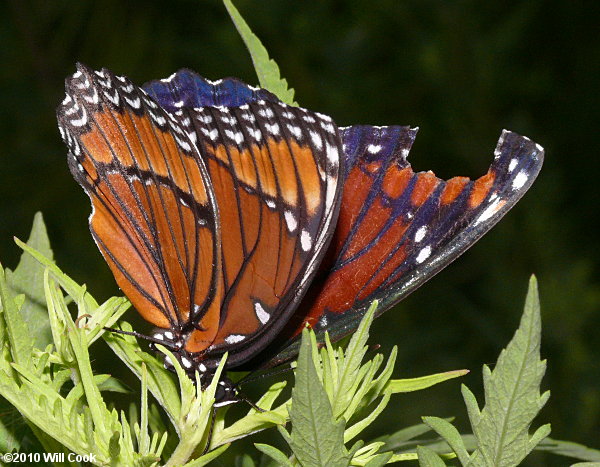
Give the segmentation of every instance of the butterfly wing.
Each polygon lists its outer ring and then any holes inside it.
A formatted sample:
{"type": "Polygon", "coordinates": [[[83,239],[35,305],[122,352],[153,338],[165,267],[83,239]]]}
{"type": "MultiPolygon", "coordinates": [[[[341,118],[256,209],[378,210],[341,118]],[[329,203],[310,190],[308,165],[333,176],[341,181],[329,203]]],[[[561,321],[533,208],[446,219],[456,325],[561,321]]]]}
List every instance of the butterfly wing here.
{"type": "Polygon", "coordinates": [[[297,312],[272,348],[286,348],[265,365],[272,366],[294,357],[297,351],[297,338],[306,322],[320,335],[328,331],[332,340],[337,340],[355,330],[372,301],[379,300],[378,316],[416,289],[463,253],[502,218],[530,187],[540,170],[543,160],[543,148],[527,138],[504,130],[494,153],[494,161],[485,175],[474,181],[459,176],[443,182],[431,172],[414,173],[406,158],[416,135],[416,128],[354,126],[342,129],[348,174],[346,179],[338,224],[328,254],[328,259],[297,312]]]}
{"type": "MultiPolygon", "coordinates": [[[[481,237],[514,205],[533,183],[543,163],[543,149],[525,137],[509,132],[504,132],[494,153],[495,158],[487,174],[474,181],[459,176],[444,182],[429,172],[415,174],[406,159],[417,131],[406,127],[351,126],[340,130],[343,143],[346,178],[340,212],[333,240],[322,260],[319,272],[302,303],[273,343],[247,367],[272,366],[294,357],[297,352],[297,336],[307,322],[321,335],[326,329],[335,340],[353,331],[372,300],[379,299],[378,315],[388,309],[449,264],[481,237]]],[[[209,105],[243,105],[261,100],[275,103],[278,99],[267,91],[249,86],[233,78],[210,82],[187,70],[181,70],[165,82],[153,82],[148,84],[158,101],[168,109],[209,105]],[[178,93],[183,87],[188,91],[178,93]]]]}
{"type": "Polygon", "coordinates": [[[219,225],[216,200],[209,182],[208,174],[195,146],[177,122],[142,90],[123,77],[116,76],[107,70],[93,71],[79,64],[78,71],[66,81],[67,96],[58,109],[59,129],[69,149],[68,163],[73,175],[91,199],[93,211],[89,221],[92,235],[121,288],[142,316],[154,325],[176,331],[194,328],[188,343],[188,351],[202,351],[213,342],[218,330],[222,298],[221,255],[219,225]]]}
{"type": "Polygon", "coordinates": [[[316,272],[334,229],[340,202],[343,175],[341,139],[337,128],[329,117],[284,104],[264,90],[253,90],[237,80],[226,80],[212,85],[191,72],[181,71],[166,81],[151,83],[145,87],[164,107],[171,110],[184,129],[197,144],[207,167],[216,197],[223,228],[221,232],[224,293],[219,330],[214,342],[202,361],[205,366],[213,367],[225,351],[229,352],[228,367],[236,367],[257,354],[274,339],[294,311],[316,272]]]}
{"type": "Polygon", "coordinates": [[[151,81],[143,85],[144,90],[150,95],[168,112],[173,114],[183,109],[190,109],[209,106],[236,107],[262,100],[274,103],[281,102],[276,96],[263,89],[250,86],[235,78],[227,78],[214,81],[207,80],[191,70],[182,69],[165,79],[151,81]]]}

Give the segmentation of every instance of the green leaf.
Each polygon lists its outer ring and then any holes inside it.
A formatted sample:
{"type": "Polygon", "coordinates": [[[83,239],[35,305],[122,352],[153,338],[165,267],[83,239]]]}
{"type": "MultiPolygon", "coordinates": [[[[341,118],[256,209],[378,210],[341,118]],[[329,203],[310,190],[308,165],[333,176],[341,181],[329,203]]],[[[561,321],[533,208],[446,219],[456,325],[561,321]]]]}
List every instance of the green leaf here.
{"type": "Polygon", "coordinates": [[[237,30],[250,53],[261,86],[274,94],[283,102],[292,105],[298,105],[294,100],[294,90],[288,88],[288,84],[286,80],[281,78],[278,66],[274,60],[270,59],[266,49],[255,34],[251,30],[248,25],[230,0],[222,0],[237,30]]]}
{"type": "MultiPolygon", "coordinates": [[[[339,362],[336,362],[339,370],[335,376],[333,399],[333,414],[335,418],[340,417],[346,411],[355,395],[356,391],[356,387],[360,381],[358,377],[362,361],[368,349],[367,342],[369,335],[369,329],[374,318],[374,314],[379,303],[375,300],[371,305],[363,318],[358,328],[352,337],[345,352],[343,352],[343,358],[339,358],[339,362]]],[[[330,351],[329,353],[330,357],[334,353],[330,351]]]]}
{"type": "Polygon", "coordinates": [[[577,443],[546,438],[536,448],[536,450],[547,451],[556,454],[574,458],[579,460],[600,463],[600,450],[590,448],[577,443]]]}
{"type": "MultiPolygon", "coordinates": [[[[52,342],[49,323],[45,303],[45,298],[43,280],[44,267],[30,255],[24,252],[15,271],[6,270],[6,280],[13,294],[25,294],[25,302],[20,312],[28,326],[30,334],[36,347],[42,349],[52,342]]],[[[42,215],[39,211],[35,214],[33,224],[27,245],[35,249],[52,261],[53,254],[42,215]]]]}
{"type": "Polygon", "coordinates": [[[244,454],[236,456],[235,461],[235,467],[256,467],[256,465],[251,457],[247,454],[244,454]]]}
{"type": "Polygon", "coordinates": [[[349,456],[344,444],[344,420],[334,421],[331,405],[317,374],[312,357],[312,350],[308,330],[304,329],[296,371],[296,382],[292,394],[292,405],[290,411],[290,418],[292,423],[291,446],[296,457],[302,465],[340,467],[349,465],[349,456]]]}
{"type": "MultiPolygon", "coordinates": [[[[377,441],[385,441],[385,449],[392,450],[401,447],[411,440],[433,430],[427,424],[421,423],[404,428],[392,434],[378,438],[377,441]]],[[[453,419],[446,419],[446,421],[450,421],[453,419]]]]}
{"type": "Polygon", "coordinates": [[[24,295],[13,297],[9,289],[5,279],[4,271],[0,266],[0,302],[2,306],[2,316],[6,327],[5,331],[7,335],[10,347],[10,351],[13,361],[27,367],[33,367],[32,361],[33,347],[28,328],[20,312],[20,308],[24,302],[24,295]]]}
{"type": "MultiPolygon", "coordinates": [[[[112,333],[104,333],[103,338],[116,355],[141,379],[142,371],[142,364],[145,363],[148,370],[148,387],[150,391],[159,403],[166,411],[174,426],[177,426],[177,421],[180,417],[181,403],[179,392],[171,372],[165,369],[161,361],[152,355],[142,351],[134,337],[130,336],[112,333]]],[[[131,326],[125,322],[120,322],[121,329],[125,331],[131,331],[131,326]]]]}
{"type": "Polygon", "coordinates": [[[434,451],[424,446],[419,446],[417,449],[418,458],[420,467],[445,467],[446,464],[444,462],[434,451]]]}
{"type": "Polygon", "coordinates": [[[436,417],[423,417],[424,422],[428,425],[447,441],[447,442],[456,454],[463,465],[467,465],[470,460],[470,457],[466,449],[460,434],[456,428],[444,419],[436,417]]]}
{"type": "Polygon", "coordinates": [[[260,451],[271,458],[280,465],[287,467],[292,467],[293,464],[290,462],[288,458],[283,452],[276,448],[267,444],[255,443],[255,447],[260,451]]]}
{"type": "Polygon", "coordinates": [[[385,388],[385,392],[394,393],[410,392],[422,390],[448,380],[463,376],[469,373],[469,370],[454,370],[447,372],[429,375],[421,377],[395,380],[392,380],[388,382],[385,388]]]}
{"type": "Polygon", "coordinates": [[[72,279],[60,270],[56,264],[34,248],[33,248],[16,238],[14,238],[16,244],[32,256],[40,263],[47,268],[71,298],[73,298],[78,304],[81,303],[79,311],[79,316],[89,312],[98,308],[98,304],[91,295],[87,293],[85,287],[78,284],[72,279]]]}
{"type": "Polygon", "coordinates": [[[517,466],[543,438],[549,434],[549,426],[542,426],[531,438],[528,431],[533,420],[549,398],[549,392],[540,395],[540,384],[546,368],[545,361],[540,360],[541,320],[536,278],[532,276],[520,325],[513,338],[506,348],[501,353],[493,372],[485,365],[483,369],[484,377],[485,406],[480,413],[475,399],[467,388],[462,389],[478,447],[472,455],[470,466],[517,466]]]}
{"type": "Polygon", "coordinates": [[[370,458],[370,459],[365,465],[365,467],[381,467],[389,463],[393,455],[392,453],[383,453],[374,456],[370,458]]]}
{"type": "Polygon", "coordinates": [[[225,444],[216,449],[211,451],[199,458],[195,460],[185,464],[185,467],[202,467],[206,465],[218,457],[226,451],[230,445],[229,444],[225,444]]]}

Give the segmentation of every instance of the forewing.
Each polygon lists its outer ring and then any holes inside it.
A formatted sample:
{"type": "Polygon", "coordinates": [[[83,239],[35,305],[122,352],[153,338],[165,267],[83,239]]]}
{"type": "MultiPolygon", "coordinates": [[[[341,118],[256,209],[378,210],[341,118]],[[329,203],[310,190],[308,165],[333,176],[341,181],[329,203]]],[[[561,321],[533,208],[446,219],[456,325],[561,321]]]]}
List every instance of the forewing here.
{"type": "Polygon", "coordinates": [[[215,360],[221,352],[229,351],[229,366],[235,366],[254,356],[273,340],[296,308],[312,279],[335,227],[341,194],[341,145],[337,128],[327,117],[284,105],[260,101],[230,109],[209,107],[189,111],[193,129],[198,136],[216,195],[222,221],[223,281],[225,289],[220,328],[210,352],[215,360]],[[221,138],[226,144],[217,143],[221,138]]]}
{"type": "Polygon", "coordinates": [[[222,291],[220,268],[221,256],[216,202],[205,167],[196,147],[176,121],[142,90],[123,77],[116,76],[106,69],[96,72],[78,64],[78,70],[66,83],[67,96],[58,109],[59,129],[69,149],[68,163],[73,175],[91,199],[93,211],[90,217],[90,229],[118,284],[143,317],[156,326],[178,330],[193,326],[198,328],[190,344],[196,352],[211,345],[218,329],[222,291]]]}
{"type": "Polygon", "coordinates": [[[341,130],[348,170],[337,228],[327,255],[331,262],[325,263],[295,315],[274,346],[288,347],[266,364],[275,365],[295,356],[297,343],[290,346],[307,322],[319,335],[328,331],[333,341],[353,332],[372,300],[379,300],[377,314],[381,314],[424,283],[464,252],[504,216],[529,188],[537,176],[543,161],[543,148],[527,138],[504,130],[494,153],[494,161],[485,175],[474,181],[464,177],[456,177],[446,181],[440,180],[431,172],[414,173],[406,159],[417,131],[406,127],[385,127],[353,126],[341,130]]]}
{"type": "Polygon", "coordinates": [[[219,331],[208,355],[203,355],[203,363],[210,367],[224,351],[229,351],[228,366],[234,367],[253,357],[274,339],[295,309],[310,283],[335,228],[343,178],[341,139],[337,127],[329,117],[284,104],[267,91],[250,87],[234,79],[228,79],[212,83],[187,70],[183,70],[166,80],[149,83],[145,87],[165,108],[170,109],[184,128],[197,142],[208,169],[217,200],[222,224],[223,280],[225,292],[219,331]]]}

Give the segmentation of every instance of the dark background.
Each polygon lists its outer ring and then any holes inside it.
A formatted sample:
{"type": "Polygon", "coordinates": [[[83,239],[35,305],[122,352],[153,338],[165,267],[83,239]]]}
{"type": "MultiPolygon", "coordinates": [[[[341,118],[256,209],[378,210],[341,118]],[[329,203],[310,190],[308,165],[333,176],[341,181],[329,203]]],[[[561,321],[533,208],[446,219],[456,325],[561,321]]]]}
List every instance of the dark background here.
{"type": "MultiPolygon", "coordinates": [[[[434,170],[439,177],[466,175],[473,178],[485,173],[502,127],[527,135],[546,148],[546,163],[534,187],[497,227],[459,260],[375,323],[371,340],[388,352],[394,343],[400,348],[395,377],[410,377],[459,368],[473,370],[463,381],[481,395],[481,364],[492,364],[518,325],[529,275],[535,272],[540,282],[543,317],[543,356],[549,360],[543,387],[553,393],[538,423],[552,422],[552,436],[600,447],[600,335],[597,214],[600,43],[597,30],[599,10],[597,2],[557,1],[499,2],[424,0],[336,1],[238,0],[237,6],[296,91],[296,99],[302,106],[331,115],[338,124],[410,124],[421,128],[410,158],[416,170],[434,170]]],[[[247,52],[219,1],[138,2],[13,0],[4,5],[0,17],[0,259],[5,266],[15,267],[19,252],[11,236],[26,237],[35,211],[43,211],[58,264],[79,283],[86,283],[98,300],[119,293],[89,234],[86,222],[90,209],[87,197],[72,179],[66,165],[66,152],[56,129],[54,110],[63,96],[63,79],[74,71],[75,61],[125,74],[138,83],[167,76],[185,66],[213,79],[234,75],[254,85],[257,81],[247,52]]],[[[420,415],[455,416],[463,429],[467,420],[457,381],[418,394],[396,396],[365,439],[420,422],[420,415]]],[[[100,343],[93,355],[99,367],[111,368],[109,350],[100,343]]],[[[536,456],[526,465],[566,465],[567,459],[536,456]]],[[[222,457],[216,465],[229,465],[230,458],[222,457]]],[[[272,430],[262,440],[280,437],[272,430]]],[[[135,321],[133,310],[126,317],[135,321]]]]}

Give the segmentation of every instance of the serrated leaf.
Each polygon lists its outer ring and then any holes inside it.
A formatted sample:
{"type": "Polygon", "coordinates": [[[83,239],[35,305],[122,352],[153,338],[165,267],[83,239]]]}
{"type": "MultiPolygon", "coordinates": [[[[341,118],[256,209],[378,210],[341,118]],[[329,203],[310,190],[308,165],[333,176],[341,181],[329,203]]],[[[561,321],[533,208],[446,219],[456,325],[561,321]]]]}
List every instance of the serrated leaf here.
{"type": "Polygon", "coordinates": [[[467,392],[465,399],[469,409],[474,434],[477,440],[477,448],[473,454],[469,465],[507,467],[519,465],[541,439],[540,434],[547,435],[550,428],[546,428],[533,437],[529,435],[530,425],[549,397],[549,393],[540,394],[540,384],[547,365],[540,358],[541,320],[536,278],[532,277],[530,281],[523,315],[518,329],[507,347],[503,350],[493,371],[484,366],[484,378],[485,406],[479,414],[473,406],[474,398],[467,392]]]}
{"type": "Polygon", "coordinates": [[[35,249],[24,243],[17,238],[14,238],[15,243],[27,253],[28,253],[40,263],[47,268],[54,277],[69,296],[86,308],[85,312],[96,309],[99,305],[91,295],[87,293],[85,287],[78,284],[66,274],[62,272],[54,262],[35,249]]]}
{"type": "Polygon", "coordinates": [[[267,444],[255,443],[255,447],[264,454],[268,456],[280,465],[290,467],[293,465],[288,458],[283,452],[276,448],[267,444]]]}
{"type": "MultiPolygon", "coordinates": [[[[44,267],[29,254],[23,251],[18,265],[14,271],[6,270],[6,280],[13,294],[25,294],[25,302],[20,311],[28,327],[35,346],[39,349],[43,349],[52,342],[49,323],[45,303],[43,280],[44,267]]],[[[35,214],[33,224],[27,245],[37,250],[52,262],[53,255],[42,214],[39,212],[35,214]]]]}
{"type": "Polygon", "coordinates": [[[298,105],[294,100],[294,90],[289,88],[286,80],[281,78],[280,71],[276,62],[269,58],[268,52],[256,35],[253,33],[248,25],[230,0],[222,0],[237,30],[249,51],[261,86],[274,94],[283,102],[292,105],[298,105]]]}
{"type": "Polygon", "coordinates": [[[446,464],[444,462],[434,451],[424,446],[417,446],[417,453],[420,467],[445,467],[446,464]]]}
{"type": "Polygon", "coordinates": [[[6,328],[7,337],[10,344],[10,351],[13,361],[29,368],[33,368],[32,355],[33,347],[28,328],[20,312],[20,306],[23,306],[24,298],[22,294],[14,298],[5,280],[4,270],[0,267],[0,301],[3,311],[2,315],[6,328]]]}
{"type": "Polygon", "coordinates": [[[297,459],[302,465],[334,467],[346,467],[349,463],[349,457],[344,444],[344,420],[334,421],[331,405],[317,374],[312,357],[312,350],[308,331],[304,329],[296,371],[296,380],[292,395],[292,405],[290,411],[290,418],[292,423],[291,442],[291,447],[297,459]]]}

